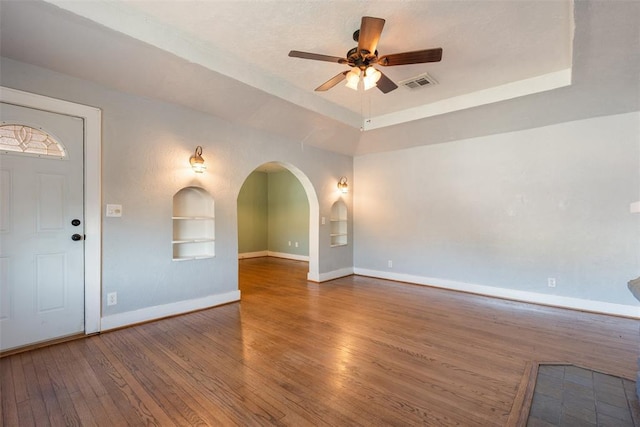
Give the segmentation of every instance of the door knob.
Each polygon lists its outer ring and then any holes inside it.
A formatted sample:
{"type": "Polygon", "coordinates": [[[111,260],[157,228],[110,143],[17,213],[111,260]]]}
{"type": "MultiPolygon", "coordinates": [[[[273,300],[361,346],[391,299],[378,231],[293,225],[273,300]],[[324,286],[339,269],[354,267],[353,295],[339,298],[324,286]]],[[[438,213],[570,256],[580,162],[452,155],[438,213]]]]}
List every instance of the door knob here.
{"type": "Polygon", "coordinates": [[[79,226],[81,223],[82,222],[78,219],[73,219],[71,222],[72,225],[75,226],[79,226]]]}
{"type": "Polygon", "coordinates": [[[82,235],[78,234],[73,234],[71,237],[72,240],[74,241],[78,241],[83,239],[82,235]]]}

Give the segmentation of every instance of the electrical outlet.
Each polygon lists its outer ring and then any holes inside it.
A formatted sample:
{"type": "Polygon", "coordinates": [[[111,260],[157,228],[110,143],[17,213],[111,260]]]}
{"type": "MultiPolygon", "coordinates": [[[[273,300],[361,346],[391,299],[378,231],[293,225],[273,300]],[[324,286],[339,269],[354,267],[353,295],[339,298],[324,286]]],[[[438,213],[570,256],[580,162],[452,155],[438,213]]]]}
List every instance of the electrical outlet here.
{"type": "Polygon", "coordinates": [[[112,292],[107,294],[107,306],[117,305],[117,292],[112,292]]]}
{"type": "Polygon", "coordinates": [[[548,278],[548,287],[555,288],[556,286],[556,279],[554,278],[548,278]]]}
{"type": "Polygon", "coordinates": [[[392,260],[388,260],[388,268],[392,268],[393,267],[393,263],[392,260]]]}
{"type": "Polygon", "coordinates": [[[323,215],[321,218],[321,225],[325,225],[325,218],[323,215]]]}
{"type": "Polygon", "coordinates": [[[288,241],[288,246],[291,246],[291,241],[288,241]]]}
{"type": "Polygon", "coordinates": [[[299,243],[297,242],[295,242],[295,246],[296,248],[299,247],[299,243]]]}

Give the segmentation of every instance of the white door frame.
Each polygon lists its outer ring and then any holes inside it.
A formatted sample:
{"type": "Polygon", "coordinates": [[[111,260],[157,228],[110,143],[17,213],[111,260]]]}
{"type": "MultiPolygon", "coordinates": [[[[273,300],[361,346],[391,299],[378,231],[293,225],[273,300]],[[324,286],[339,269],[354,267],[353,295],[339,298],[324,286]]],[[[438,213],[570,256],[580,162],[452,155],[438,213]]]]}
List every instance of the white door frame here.
{"type": "Polygon", "coordinates": [[[82,118],[84,122],[84,207],[85,232],[84,251],[85,272],[84,283],[85,305],[85,334],[98,333],[101,329],[101,110],[97,108],[21,91],[0,86],[0,101],[21,106],[53,112],[82,118]]]}

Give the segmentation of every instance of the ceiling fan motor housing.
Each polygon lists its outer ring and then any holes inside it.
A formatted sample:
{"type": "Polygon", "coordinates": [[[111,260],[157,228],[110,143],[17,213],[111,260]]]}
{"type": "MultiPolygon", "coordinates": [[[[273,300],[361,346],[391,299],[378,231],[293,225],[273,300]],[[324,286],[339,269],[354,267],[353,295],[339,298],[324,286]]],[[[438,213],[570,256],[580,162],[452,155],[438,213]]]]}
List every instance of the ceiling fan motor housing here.
{"type": "Polygon", "coordinates": [[[348,64],[352,67],[357,67],[363,70],[372,64],[378,63],[377,62],[378,51],[376,50],[373,54],[365,50],[358,50],[358,47],[354,47],[348,51],[346,55],[348,64]]]}

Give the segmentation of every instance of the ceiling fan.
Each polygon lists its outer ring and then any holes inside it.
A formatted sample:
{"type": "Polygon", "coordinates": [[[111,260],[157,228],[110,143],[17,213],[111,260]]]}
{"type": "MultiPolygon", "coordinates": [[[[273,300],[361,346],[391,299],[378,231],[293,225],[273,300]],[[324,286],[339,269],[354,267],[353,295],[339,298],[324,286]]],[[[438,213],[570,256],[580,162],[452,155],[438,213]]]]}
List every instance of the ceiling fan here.
{"type": "Polygon", "coordinates": [[[391,66],[435,62],[439,62],[442,57],[442,48],[436,48],[379,56],[376,49],[385,21],[384,19],[364,16],[361,21],[361,27],[353,33],[353,39],[358,42],[358,46],[348,51],[345,58],[320,54],[304,52],[293,50],[289,52],[289,56],[300,58],[332,62],[349,65],[352,69],[338,74],[315,89],[315,91],[327,91],[342,81],[346,79],[348,87],[357,90],[361,78],[365,90],[376,87],[385,94],[397,88],[396,84],[372,65],[376,64],[382,66],[391,66]]]}

